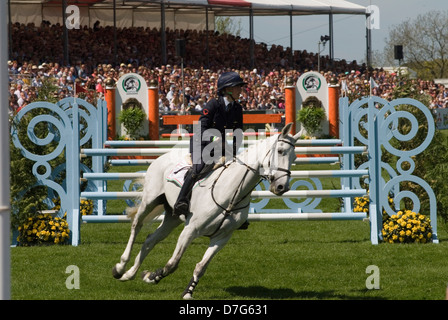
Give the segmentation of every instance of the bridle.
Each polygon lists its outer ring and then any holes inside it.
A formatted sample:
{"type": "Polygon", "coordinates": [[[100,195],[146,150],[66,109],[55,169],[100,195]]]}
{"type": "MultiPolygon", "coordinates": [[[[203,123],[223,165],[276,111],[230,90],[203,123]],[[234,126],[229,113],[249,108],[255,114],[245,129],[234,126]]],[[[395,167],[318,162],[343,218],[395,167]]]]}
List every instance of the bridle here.
{"type": "Polygon", "coordinates": [[[272,164],[272,160],[275,155],[275,152],[273,151],[277,146],[278,142],[282,142],[287,144],[295,148],[295,144],[285,139],[280,139],[280,135],[276,142],[273,146],[270,151],[271,153],[271,159],[269,159],[268,163],[268,167],[269,167],[271,172],[274,171],[278,171],[286,173],[278,177],[274,178],[274,174],[272,174],[261,176],[265,179],[271,183],[272,183],[281,178],[287,175],[289,179],[291,175],[291,171],[288,169],[276,167],[274,170],[271,169],[272,164]]]}
{"type": "Polygon", "coordinates": [[[260,175],[261,177],[256,186],[263,180],[267,180],[271,184],[275,181],[285,176],[290,177],[292,172],[288,169],[282,168],[275,168],[275,171],[280,171],[286,173],[278,177],[274,178],[274,174],[270,174],[273,170],[271,168],[271,161],[275,155],[274,149],[275,150],[279,141],[287,144],[295,148],[295,145],[291,142],[285,139],[280,139],[280,135],[277,140],[266,154],[264,159],[271,153],[271,157],[268,162],[268,166],[270,170],[269,174],[261,174],[259,172],[259,168],[254,168],[234,156],[233,161],[228,164],[224,164],[222,169],[218,176],[214,181],[211,187],[211,194],[212,198],[216,205],[222,209],[225,216],[227,216],[233,211],[240,210],[246,208],[249,204],[238,208],[234,208],[248,196],[252,193],[252,189],[237,201],[236,200],[237,196],[242,188],[245,180],[249,172],[252,172],[260,175]],[[216,184],[222,174],[232,163],[238,161],[239,165],[240,164],[244,165],[247,169],[240,182],[227,208],[224,207],[218,203],[215,199],[213,191],[216,184]]]}

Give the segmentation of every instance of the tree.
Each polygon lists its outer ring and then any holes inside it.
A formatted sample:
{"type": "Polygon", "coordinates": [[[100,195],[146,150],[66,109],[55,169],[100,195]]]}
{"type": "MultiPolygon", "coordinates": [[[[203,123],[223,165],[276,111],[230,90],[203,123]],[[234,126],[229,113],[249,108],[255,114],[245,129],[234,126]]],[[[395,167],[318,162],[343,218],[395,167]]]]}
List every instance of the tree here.
{"type": "Polygon", "coordinates": [[[445,11],[431,11],[424,14],[420,14],[416,19],[409,19],[394,27],[389,31],[389,36],[386,40],[385,55],[386,59],[390,64],[394,59],[394,45],[403,45],[404,62],[406,66],[416,71],[419,78],[427,79],[442,78],[448,77],[448,10],[445,11]]]}
{"type": "Polygon", "coordinates": [[[215,18],[215,30],[217,31],[221,34],[231,34],[236,36],[240,36],[241,34],[242,27],[241,26],[241,19],[240,21],[239,19],[237,23],[233,18],[229,17],[228,17],[219,16],[215,18]]]}

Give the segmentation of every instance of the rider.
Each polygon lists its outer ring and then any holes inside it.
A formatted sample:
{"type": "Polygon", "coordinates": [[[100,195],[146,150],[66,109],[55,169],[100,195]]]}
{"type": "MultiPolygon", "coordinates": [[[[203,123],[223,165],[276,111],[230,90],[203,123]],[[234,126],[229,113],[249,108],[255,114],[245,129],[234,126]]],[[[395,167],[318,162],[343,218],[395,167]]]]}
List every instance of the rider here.
{"type": "MultiPolygon", "coordinates": [[[[199,175],[208,161],[205,158],[204,148],[212,142],[219,143],[224,156],[227,144],[225,134],[231,130],[234,135],[234,143],[232,153],[235,156],[242,139],[243,115],[241,106],[238,101],[242,86],[246,84],[240,76],[235,72],[225,72],[218,78],[217,89],[218,97],[210,100],[204,108],[198,122],[195,126],[193,137],[190,141],[190,150],[193,166],[186,174],[185,179],[177,200],[174,206],[174,214],[179,215],[188,214],[189,210],[189,201],[192,188],[195,183],[199,179],[199,175]],[[235,138],[237,134],[241,134],[240,139],[235,138]],[[219,130],[219,137],[217,135],[219,130]]],[[[213,156],[213,153],[209,153],[208,156],[213,156]]]]}

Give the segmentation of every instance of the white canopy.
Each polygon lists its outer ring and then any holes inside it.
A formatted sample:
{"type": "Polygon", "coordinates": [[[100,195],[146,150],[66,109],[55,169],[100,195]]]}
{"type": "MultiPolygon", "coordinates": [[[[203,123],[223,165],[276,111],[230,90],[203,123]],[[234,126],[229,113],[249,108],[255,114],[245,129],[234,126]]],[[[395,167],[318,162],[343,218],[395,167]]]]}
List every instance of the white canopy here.
{"type": "MultiPolygon", "coordinates": [[[[171,1],[161,0],[116,0],[116,27],[154,27],[159,28],[161,24],[160,13],[161,3],[165,4],[166,26],[173,29],[206,29],[205,11],[208,13],[209,29],[214,29],[214,16],[247,16],[251,14],[255,16],[262,15],[305,15],[328,14],[345,14],[366,15],[365,7],[343,0],[175,0],[171,1]]],[[[10,17],[12,22],[40,24],[44,20],[53,23],[62,23],[62,0],[10,0],[10,17]]],[[[98,20],[102,26],[113,25],[114,0],[81,0],[73,1],[67,0],[67,5],[76,5],[80,11],[80,24],[91,27],[98,20]]]]}

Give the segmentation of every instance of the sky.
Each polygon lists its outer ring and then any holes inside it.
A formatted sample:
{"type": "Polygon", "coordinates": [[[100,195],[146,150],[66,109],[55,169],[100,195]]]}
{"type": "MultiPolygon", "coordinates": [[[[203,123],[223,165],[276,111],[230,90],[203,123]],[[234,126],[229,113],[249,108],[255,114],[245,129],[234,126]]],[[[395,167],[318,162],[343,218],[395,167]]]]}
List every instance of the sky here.
{"type": "MultiPolygon", "coordinates": [[[[414,19],[420,14],[435,10],[448,10],[448,0],[351,0],[350,2],[364,6],[377,6],[379,10],[379,29],[372,29],[372,51],[383,52],[387,36],[391,27],[409,19],[414,19]]],[[[334,55],[336,59],[357,60],[357,62],[365,62],[366,43],[365,39],[366,33],[365,15],[334,15],[334,55]]],[[[314,52],[318,52],[318,43],[321,36],[329,34],[328,15],[317,16],[293,16],[293,49],[314,52]]],[[[272,16],[270,17],[254,17],[254,38],[256,42],[263,42],[269,45],[275,44],[290,47],[290,21],[289,16],[272,16]]],[[[241,36],[249,39],[249,17],[238,17],[241,23],[241,36]]],[[[328,43],[321,54],[326,56],[328,52],[328,43]]]]}

